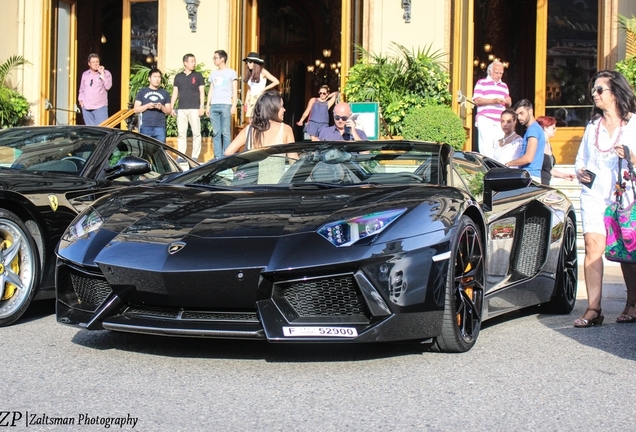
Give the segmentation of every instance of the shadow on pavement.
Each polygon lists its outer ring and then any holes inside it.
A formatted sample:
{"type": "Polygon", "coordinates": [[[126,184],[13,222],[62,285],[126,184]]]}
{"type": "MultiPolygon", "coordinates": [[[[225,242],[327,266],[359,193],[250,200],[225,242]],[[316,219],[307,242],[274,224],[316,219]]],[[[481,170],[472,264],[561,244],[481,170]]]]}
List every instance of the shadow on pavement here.
{"type": "Polygon", "coordinates": [[[587,306],[587,300],[578,300],[572,313],[568,315],[539,315],[538,320],[545,326],[583,345],[600,350],[612,355],[629,360],[636,360],[636,323],[626,324],[619,324],[614,321],[624,308],[624,301],[604,299],[602,304],[603,308],[604,321],[603,325],[586,328],[575,328],[572,323],[584,313],[587,306]]]}
{"type": "Polygon", "coordinates": [[[72,342],[85,347],[100,350],[109,350],[113,349],[162,356],[181,358],[209,358],[246,360],[261,359],[271,362],[320,362],[366,360],[413,355],[420,355],[428,350],[428,346],[417,342],[407,343],[381,343],[371,344],[323,343],[319,344],[305,343],[271,343],[264,341],[230,340],[198,338],[178,338],[138,334],[103,331],[92,331],[80,330],[73,338],[72,342]]]}
{"type": "Polygon", "coordinates": [[[11,324],[11,326],[17,326],[55,314],[55,299],[47,299],[43,300],[38,300],[31,303],[25,312],[15,323],[11,324]]]}

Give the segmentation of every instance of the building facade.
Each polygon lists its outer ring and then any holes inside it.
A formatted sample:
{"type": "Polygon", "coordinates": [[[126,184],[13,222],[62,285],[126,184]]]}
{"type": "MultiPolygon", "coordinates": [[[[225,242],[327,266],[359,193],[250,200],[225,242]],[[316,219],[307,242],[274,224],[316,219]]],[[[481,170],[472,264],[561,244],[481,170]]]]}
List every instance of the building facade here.
{"type": "Polygon", "coordinates": [[[0,48],[0,62],[16,54],[24,56],[31,63],[11,74],[11,83],[19,88],[31,103],[33,124],[74,124],[83,122],[76,110],[79,77],[87,67],[87,54],[96,52],[113,75],[114,86],[109,93],[109,114],[127,108],[130,71],[134,64],[155,65],[167,72],[181,67],[183,54],[192,53],[208,68],[213,68],[213,52],[222,48],[229,53],[228,65],[243,74],[242,58],[253,50],[266,60],[265,67],[279,79],[287,110],[286,121],[293,125],[302,114],[307,101],[324,82],[334,90],[345,83],[347,70],[356,62],[358,46],[370,52],[390,54],[392,42],[416,49],[426,47],[446,53],[454,108],[462,118],[470,137],[472,133],[473,114],[470,103],[461,104],[460,93],[470,98],[475,80],[485,75],[484,66],[494,58],[499,58],[508,65],[503,78],[509,85],[513,102],[522,98],[533,100],[536,115],[563,116],[563,123],[553,141],[557,160],[567,163],[573,161],[591,103],[587,95],[587,81],[595,70],[611,68],[626,55],[625,35],[619,27],[617,17],[621,14],[629,17],[636,14],[636,3],[630,0],[447,0],[441,2],[426,0],[3,0],[3,12],[0,16],[5,38],[0,48]]]}

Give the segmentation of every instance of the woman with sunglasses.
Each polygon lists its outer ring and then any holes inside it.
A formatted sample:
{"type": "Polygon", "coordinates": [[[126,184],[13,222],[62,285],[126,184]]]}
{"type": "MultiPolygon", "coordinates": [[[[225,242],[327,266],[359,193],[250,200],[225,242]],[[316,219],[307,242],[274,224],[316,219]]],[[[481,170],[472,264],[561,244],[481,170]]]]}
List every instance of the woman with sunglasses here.
{"type": "Polygon", "coordinates": [[[306,109],[299,121],[295,124],[299,126],[303,126],[305,119],[309,118],[307,125],[307,133],[310,137],[312,141],[318,141],[320,132],[325,128],[329,126],[329,111],[335,102],[339,93],[337,90],[329,94],[329,87],[326,85],[322,85],[319,90],[319,98],[312,97],[309,101],[306,109]]]}
{"type": "Polygon", "coordinates": [[[260,59],[256,52],[250,52],[247,57],[242,60],[246,64],[243,76],[243,80],[248,86],[248,90],[245,99],[245,114],[249,121],[252,117],[255,104],[261,94],[279,85],[279,80],[266,70],[263,66],[264,60],[260,59]]]}
{"type": "MultiPolygon", "coordinates": [[[[604,210],[613,202],[619,159],[625,156],[624,146],[628,146],[632,162],[636,162],[636,122],[634,114],[636,110],[636,100],[633,92],[624,76],[617,71],[601,70],[594,75],[590,83],[590,93],[594,104],[590,121],[587,125],[576,157],[575,170],[578,180],[583,184],[580,198],[581,216],[585,245],[584,271],[588,302],[588,306],[583,316],[574,322],[574,327],[589,327],[602,324],[604,319],[601,308],[603,270],[604,271],[603,257],[606,244],[606,234],[604,222],[604,210]]],[[[619,323],[636,323],[636,265],[620,263],[627,289],[627,304],[623,312],[615,319],[619,323]]],[[[624,207],[631,204],[633,195],[630,182],[626,181],[626,190],[622,195],[624,207]]],[[[624,160],[621,172],[626,169],[627,165],[624,160]]]]}

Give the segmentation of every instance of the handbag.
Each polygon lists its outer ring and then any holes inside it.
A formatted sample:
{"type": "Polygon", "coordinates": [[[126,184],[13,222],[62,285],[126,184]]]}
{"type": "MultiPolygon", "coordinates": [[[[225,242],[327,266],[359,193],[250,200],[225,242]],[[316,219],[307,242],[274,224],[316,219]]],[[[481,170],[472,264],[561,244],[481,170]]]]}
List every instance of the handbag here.
{"type": "Polygon", "coordinates": [[[616,201],[606,208],[604,215],[604,222],[606,233],[606,239],[605,258],[611,261],[627,263],[636,263],[636,189],[634,184],[636,177],[631,159],[629,148],[624,145],[625,155],[624,154],[629,169],[621,176],[621,166],[622,158],[618,159],[618,174],[615,191],[616,201]],[[630,181],[632,185],[632,192],[634,196],[633,203],[626,207],[622,207],[623,195],[626,189],[625,181],[630,181]]]}

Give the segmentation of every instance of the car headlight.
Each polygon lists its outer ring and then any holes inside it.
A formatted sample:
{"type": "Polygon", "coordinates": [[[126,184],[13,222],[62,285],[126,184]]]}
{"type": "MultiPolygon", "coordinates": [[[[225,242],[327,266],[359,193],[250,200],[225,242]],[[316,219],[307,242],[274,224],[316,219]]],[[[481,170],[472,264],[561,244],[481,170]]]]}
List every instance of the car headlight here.
{"type": "Polygon", "coordinates": [[[62,237],[63,241],[72,242],[90,233],[99,229],[102,225],[104,221],[101,215],[94,208],[90,207],[77,217],[69,226],[62,237]]]}
{"type": "Polygon", "coordinates": [[[317,232],[334,245],[338,247],[349,246],[353,244],[361,239],[378,234],[384,230],[394,221],[406,211],[406,207],[401,209],[391,210],[369,214],[323,225],[317,232]]]}

